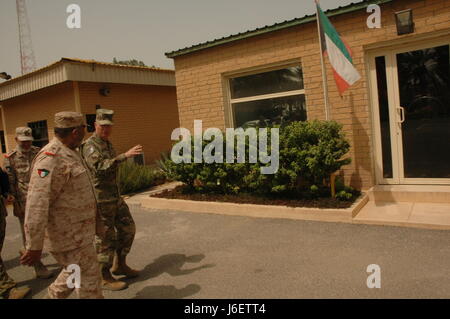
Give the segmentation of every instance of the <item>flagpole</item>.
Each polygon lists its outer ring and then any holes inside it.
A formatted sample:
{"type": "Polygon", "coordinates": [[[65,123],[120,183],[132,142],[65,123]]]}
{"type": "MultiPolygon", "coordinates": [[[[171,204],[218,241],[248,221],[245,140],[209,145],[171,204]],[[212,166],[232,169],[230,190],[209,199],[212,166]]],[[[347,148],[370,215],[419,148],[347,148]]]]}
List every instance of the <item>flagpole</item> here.
{"type": "Polygon", "coordinates": [[[320,25],[319,12],[318,10],[319,0],[315,0],[316,4],[316,13],[317,27],[319,39],[320,48],[321,66],[322,72],[323,88],[324,98],[325,114],[325,118],[327,121],[330,120],[330,111],[329,106],[327,77],[325,65],[324,58],[322,43],[322,35],[320,31],[321,26],[320,25]]]}

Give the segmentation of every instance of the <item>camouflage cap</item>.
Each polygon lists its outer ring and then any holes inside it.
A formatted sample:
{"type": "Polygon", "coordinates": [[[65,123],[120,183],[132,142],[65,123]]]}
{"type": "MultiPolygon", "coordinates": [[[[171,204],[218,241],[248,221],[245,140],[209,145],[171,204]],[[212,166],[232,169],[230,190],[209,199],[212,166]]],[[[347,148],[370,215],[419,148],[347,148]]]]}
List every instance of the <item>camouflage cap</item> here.
{"type": "Polygon", "coordinates": [[[85,125],[84,118],[82,114],[77,112],[72,112],[67,111],[63,112],[60,112],[56,114],[55,115],[55,127],[58,128],[71,128],[78,127],[84,125],[85,125]]]}
{"type": "Polygon", "coordinates": [[[113,110],[103,109],[98,109],[96,113],[96,122],[100,125],[113,125],[113,118],[114,112],[113,110]]]}
{"type": "Polygon", "coordinates": [[[16,130],[16,136],[19,141],[33,141],[34,139],[32,135],[32,129],[28,127],[17,127],[16,130]]]}

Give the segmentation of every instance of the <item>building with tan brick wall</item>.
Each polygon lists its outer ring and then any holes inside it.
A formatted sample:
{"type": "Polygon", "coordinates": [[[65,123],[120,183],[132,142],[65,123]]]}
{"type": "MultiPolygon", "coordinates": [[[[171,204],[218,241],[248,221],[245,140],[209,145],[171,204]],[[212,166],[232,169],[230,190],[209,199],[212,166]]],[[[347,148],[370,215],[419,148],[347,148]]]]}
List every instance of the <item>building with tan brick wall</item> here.
{"type": "MultiPolygon", "coordinates": [[[[376,184],[450,184],[450,74],[449,59],[450,37],[450,0],[379,0],[360,2],[326,12],[332,23],[351,48],[353,55],[353,63],[363,77],[340,98],[329,62],[325,60],[328,82],[331,119],[343,124],[344,130],[351,143],[351,163],[340,172],[353,187],[366,189],[376,184]],[[411,8],[414,25],[412,33],[398,35],[395,14],[411,8]],[[369,3],[381,6],[381,28],[369,28],[367,24],[369,3]]],[[[203,120],[203,128],[212,127],[236,127],[275,115],[274,123],[282,111],[293,110],[287,118],[293,120],[325,119],[324,98],[319,41],[315,14],[304,17],[177,50],[166,54],[175,61],[178,104],[181,126],[192,130],[194,119],[203,120]]]]}
{"type": "Polygon", "coordinates": [[[0,125],[4,140],[2,152],[9,151],[15,147],[15,128],[19,126],[32,126],[36,144],[45,145],[53,136],[54,114],[61,111],[71,110],[85,114],[88,124],[93,124],[94,115],[97,108],[106,108],[115,110],[115,123],[112,141],[118,153],[124,152],[136,144],[143,144],[145,164],[151,164],[160,157],[161,152],[169,151],[172,142],[170,136],[173,129],[179,127],[174,71],[153,68],[126,66],[114,64],[63,58],[62,60],[36,71],[0,84],[1,121],[0,125]]]}

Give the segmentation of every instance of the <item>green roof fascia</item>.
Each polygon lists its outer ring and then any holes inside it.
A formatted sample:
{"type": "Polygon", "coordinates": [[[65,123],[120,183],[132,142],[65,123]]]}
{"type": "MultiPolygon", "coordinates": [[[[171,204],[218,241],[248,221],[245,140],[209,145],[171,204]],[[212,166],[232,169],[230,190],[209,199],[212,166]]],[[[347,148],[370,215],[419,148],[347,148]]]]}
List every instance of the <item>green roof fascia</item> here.
{"type": "MultiPolygon", "coordinates": [[[[232,42],[280,30],[316,21],[316,14],[306,16],[264,27],[251,30],[211,41],[206,42],[195,45],[174,51],[166,53],[165,54],[168,58],[172,58],[190,53],[209,48],[232,42]]],[[[362,2],[349,4],[349,5],[332,9],[326,11],[328,17],[331,17],[360,10],[371,4],[383,4],[395,1],[393,0],[365,0],[362,2]]]]}

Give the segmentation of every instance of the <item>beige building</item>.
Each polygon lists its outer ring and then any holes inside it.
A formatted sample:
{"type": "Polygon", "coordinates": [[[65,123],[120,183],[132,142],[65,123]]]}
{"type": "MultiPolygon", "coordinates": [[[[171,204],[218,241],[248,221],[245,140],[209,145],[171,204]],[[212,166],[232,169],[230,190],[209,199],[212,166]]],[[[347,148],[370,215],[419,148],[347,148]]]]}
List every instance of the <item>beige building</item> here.
{"type": "Polygon", "coordinates": [[[174,71],[161,69],[120,65],[102,62],[63,58],[58,62],[20,77],[15,78],[0,84],[0,99],[1,111],[0,134],[3,154],[14,148],[15,127],[26,126],[32,127],[36,145],[43,146],[53,137],[54,114],[64,110],[78,111],[86,115],[88,130],[92,131],[96,108],[106,108],[115,110],[115,127],[112,140],[117,152],[123,152],[137,144],[142,144],[144,148],[144,159],[146,164],[152,164],[154,160],[159,158],[161,152],[170,150],[171,143],[170,136],[173,129],[179,127],[174,71]]]}
{"type": "MultiPolygon", "coordinates": [[[[450,0],[378,0],[360,2],[326,12],[332,23],[353,51],[353,63],[363,77],[340,98],[334,81],[332,70],[326,59],[331,118],[341,123],[352,145],[351,152],[352,164],[343,169],[346,181],[358,188],[366,189],[377,184],[450,184],[450,0]],[[381,8],[381,28],[369,28],[366,22],[370,14],[366,12],[368,4],[378,4],[381,8]],[[412,32],[403,34],[396,24],[396,16],[402,19],[412,13],[412,32]]],[[[304,17],[218,39],[168,53],[175,63],[178,104],[181,126],[192,130],[194,119],[203,120],[203,127],[237,127],[263,118],[275,122],[283,115],[288,120],[325,119],[320,52],[315,14],[304,17]]]]}

